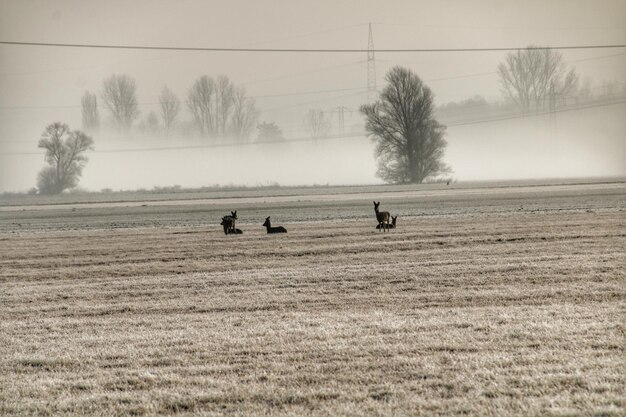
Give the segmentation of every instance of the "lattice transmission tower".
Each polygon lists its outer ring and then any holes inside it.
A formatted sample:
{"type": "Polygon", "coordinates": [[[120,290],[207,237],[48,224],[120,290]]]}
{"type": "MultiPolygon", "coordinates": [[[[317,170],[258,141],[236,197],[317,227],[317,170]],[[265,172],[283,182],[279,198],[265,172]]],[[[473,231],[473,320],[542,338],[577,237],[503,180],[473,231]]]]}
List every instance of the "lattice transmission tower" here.
{"type": "Polygon", "coordinates": [[[367,54],[367,98],[368,104],[377,97],[376,78],[375,59],[372,29],[371,23],[369,23],[368,49],[367,54]]]}

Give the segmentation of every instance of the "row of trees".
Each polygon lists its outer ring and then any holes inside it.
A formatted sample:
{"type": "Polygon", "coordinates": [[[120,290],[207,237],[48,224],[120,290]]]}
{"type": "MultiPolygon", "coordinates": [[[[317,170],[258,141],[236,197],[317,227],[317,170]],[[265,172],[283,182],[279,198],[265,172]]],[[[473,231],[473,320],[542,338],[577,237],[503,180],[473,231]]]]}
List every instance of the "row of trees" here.
{"type": "MultiPolygon", "coordinates": [[[[198,78],[190,88],[185,104],[192,117],[192,123],[202,137],[227,137],[241,139],[249,139],[256,126],[259,141],[265,141],[268,135],[267,130],[268,124],[257,124],[259,113],[253,99],[247,97],[244,88],[236,86],[225,76],[219,76],[215,79],[205,75],[198,78]]],[[[127,133],[138,118],[139,114],[135,80],[126,75],[113,75],[103,81],[102,100],[113,117],[116,127],[120,133],[127,133]]],[[[181,112],[181,101],[168,86],[164,85],[158,98],[159,112],[150,111],[138,126],[139,130],[149,134],[163,133],[169,136],[181,112]]],[[[303,118],[303,127],[313,139],[328,137],[332,128],[330,120],[322,109],[310,109],[303,118]]],[[[97,94],[86,90],[81,100],[83,129],[88,132],[97,132],[100,128],[100,119],[97,94]]]]}
{"type": "MultiPolygon", "coordinates": [[[[379,177],[388,182],[419,183],[428,178],[448,174],[451,169],[442,162],[445,148],[445,126],[435,119],[433,93],[416,74],[406,68],[394,67],[385,77],[387,83],[376,102],[361,106],[360,111],[364,115],[366,132],[375,142],[379,177]]],[[[550,49],[529,47],[509,54],[497,68],[504,96],[523,112],[543,111],[564,103],[573,96],[580,94],[578,77],[573,68],[568,68],[559,52],[550,49]]],[[[244,88],[235,86],[225,75],[214,79],[202,75],[190,88],[185,103],[199,132],[205,137],[224,137],[247,138],[257,125],[260,141],[284,140],[281,129],[275,123],[263,123],[256,125],[258,114],[254,101],[246,96],[244,88]]],[[[76,184],[85,161],[82,153],[93,145],[93,140],[79,131],[70,131],[66,125],[52,124],[46,130],[38,146],[46,149],[46,161],[49,165],[39,175],[38,183],[42,192],[59,192],[76,184]]],[[[127,76],[114,75],[104,81],[102,97],[121,131],[127,131],[139,114],[134,80],[127,76]]],[[[180,112],[181,102],[168,87],[164,85],[159,100],[162,124],[167,133],[172,128],[180,112]]],[[[304,123],[312,138],[326,137],[330,130],[330,122],[322,110],[310,110],[304,118],[304,123]]],[[[82,99],[83,123],[87,130],[97,129],[99,125],[97,98],[94,93],[86,92],[82,99]]],[[[479,97],[463,102],[460,106],[485,106],[487,102],[479,97]]],[[[159,120],[156,114],[148,114],[147,127],[159,125],[159,120]]]]}
{"type": "MultiPolygon", "coordinates": [[[[247,139],[256,125],[259,114],[253,99],[246,96],[245,88],[234,85],[226,76],[219,76],[215,79],[204,75],[197,79],[189,89],[185,103],[191,115],[194,126],[203,137],[230,137],[238,139],[247,139]]],[[[101,98],[113,117],[116,127],[120,133],[128,132],[140,114],[137,99],[137,87],[134,79],[126,75],[113,75],[104,80],[101,98]]],[[[159,97],[159,114],[150,111],[142,125],[144,130],[153,133],[161,128],[166,135],[170,133],[179,116],[181,109],[181,100],[165,84],[159,97]]],[[[96,132],[100,127],[100,117],[97,97],[95,93],[86,90],[81,101],[83,128],[87,131],[96,132]]]]}
{"type": "Polygon", "coordinates": [[[201,76],[189,90],[187,105],[195,123],[203,136],[218,137],[248,138],[255,126],[258,117],[258,113],[253,99],[246,97],[245,88],[233,85],[226,76],[218,76],[215,80],[207,76],[201,76]]]}

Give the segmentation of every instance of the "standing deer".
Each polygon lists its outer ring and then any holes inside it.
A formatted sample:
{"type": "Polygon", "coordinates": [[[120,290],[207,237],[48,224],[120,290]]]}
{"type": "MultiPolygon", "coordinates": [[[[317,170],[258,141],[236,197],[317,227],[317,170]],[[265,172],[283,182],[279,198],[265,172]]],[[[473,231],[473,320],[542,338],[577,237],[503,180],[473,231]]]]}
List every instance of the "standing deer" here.
{"type": "Polygon", "coordinates": [[[268,235],[270,233],[287,233],[287,231],[284,227],[280,226],[274,227],[271,226],[270,217],[269,215],[262,226],[266,227],[268,235]]]}
{"type": "Polygon", "coordinates": [[[374,207],[377,220],[379,224],[379,230],[381,230],[388,231],[389,227],[389,225],[390,213],[385,211],[386,212],[380,212],[379,209],[380,202],[378,202],[378,203],[374,201],[374,207]]]}
{"type": "Polygon", "coordinates": [[[231,215],[224,216],[221,223],[220,223],[224,228],[224,233],[227,234],[238,234],[234,231],[238,229],[235,228],[235,222],[237,219],[237,211],[235,210],[236,211],[231,211],[231,215]]]}
{"type": "Polygon", "coordinates": [[[222,225],[224,229],[224,232],[226,235],[231,234],[243,234],[242,230],[237,228],[233,227],[233,221],[231,217],[232,216],[224,216],[220,225],[222,225]]]}
{"type": "MultiPolygon", "coordinates": [[[[392,221],[391,224],[388,225],[389,228],[392,229],[396,228],[396,221],[398,216],[393,216],[391,217],[392,221]]],[[[376,229],[381,229],[381,225],[380,224],[376,226],[376,229]]]]}

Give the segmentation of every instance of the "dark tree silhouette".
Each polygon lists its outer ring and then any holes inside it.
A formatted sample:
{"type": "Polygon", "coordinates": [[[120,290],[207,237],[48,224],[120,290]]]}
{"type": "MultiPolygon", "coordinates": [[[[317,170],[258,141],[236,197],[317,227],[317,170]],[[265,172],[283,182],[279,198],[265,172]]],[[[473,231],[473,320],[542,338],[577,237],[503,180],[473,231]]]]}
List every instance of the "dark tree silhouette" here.
{"type": "Polygon", "coordinates": [[[43,194],[58,194],[65,190],[77,186],[83,168],[88,159],[83,154],[86,150],[93,149],[93,139],[79,130],[71,131],[67,124],[57,123],[47,125],[37,147],[46,149],[45,160],[49,165],[39,172],[37,181],[39,192],[43,194]]]}
{"type": "Polygon", "coordinates": [[[578,77],[573,68],[568,70],[560,52],[550,49],[538,49],[531,47],[507,54],[505,61],[498,66],[498,73],[504,94],[510,99],[524,112],[545,110],[565,101],[568,96],[576,92],[578,84],[578,77]]]}
{"type": "Polygon", "coordinates": [[[394,67],[385,77],[387,84],[381,93],[378,102],[361,106],[360,110],[366,116],[366,131],[376,144],[376,154],[378,158],[378,175],[387,182],[406,183],[421,183],[427,178],[443,174],[451,171],[442,161],[446,143],[444,139],[445,127],[436,121],[433,116],[433,96],[431,91],[415,73],[402,67],[394,67]]]}
{"type": "Polygon", "coordinates": [[[115,120],[120,131],[128,131],[139,114],[138,105],[136,97],[136,84],[134,79],[126,75],[114,75],[104,80],[104,89],[102,95],[103,100],[111,112],[115,120]]]}
{"type": "Polygon", "coordinates": [[[86,90],[81,100],[82,110],[82,125],[84,130],[92,132],[96,132],[98,130],[100,122],[98,109],[97,104],[97,98],[95,93],[91,93],[86,90]]]}

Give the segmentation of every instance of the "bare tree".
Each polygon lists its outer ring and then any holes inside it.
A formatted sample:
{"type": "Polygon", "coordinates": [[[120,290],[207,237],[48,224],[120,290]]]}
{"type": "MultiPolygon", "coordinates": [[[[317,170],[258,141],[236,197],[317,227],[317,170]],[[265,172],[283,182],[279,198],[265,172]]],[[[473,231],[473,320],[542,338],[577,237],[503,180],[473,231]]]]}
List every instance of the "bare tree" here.
{"type": "Polygon", "coordinates": [[[304,118],[304,123],[305,129],[310,133],[311,137],[315,139],[327,137],[331,129],[331,123],[330,119],[326,117],[324,112],[320,109],[310,109],[304,118]]]}
{"type": "Polygon", "coordinates": [[[234,86],[226,76],[219,76],[216,81],[207,76],[201,76],[189,90],[187,105],[193,116],[194,122],[203,136],[218,137],[230,136],[239,139],[244,139],[248,137],[253,129],[258,115],[254,101],[246,96],[245,89],[234,86]]]}
{"type": "Polygon", "coordinates": [[[104,80],[104,90],[102,96],[107,106],[113,115],[120,131],[128,131],[139,114],[136,96],[136,84],[134,79],[126,75],[114,75],[104,80]]]}
{"type": "Polygon", "coordinates": [[[229,131],[230,135],[236,139],[243,140],[248,139],[253,130],[257,120],[259,112],[257,111],[254,100],[246,96],[245,89],[242,87],[235,89],[234,96],[233,112],[230,122],[229,131]]]}
{"type": "Polygon", "coordinates": [[[535,47],[529,47],[507,55],[504,62],[499,64],[498,71],[504,94],[510,99],[524,112],[544,110],[560,102],[564,102],[568,96],[577,91],[578,78],[573,68],[568,70],[560,52],[550,49],[539,49],[535,47]]]}
{"type": "Polygon", "coordinates": [[[387,84],[380,95],[380,99],[375,103],[361,106],[361,112],[366,116],[366,129],[370,137],[375,141],[379,167],[378,174],[386,182],[413,183],[420,183],[429,177],[449,172],[449,168],[442,162],[446,141],[444,140],[445,128],[433,118],[433,96],[431,91],[416,74],[405,68],[395,67],[386,74],[387,84]]]}
{"type": "Polygon", "coordinates": [[[205,75],[197,79],[190,89],[188,95],[187,106],[193,117],[194,122],[199,129],[202,136],[214,136],[216,131],[215,126],[215,82],[209,77],[205,75]]]}
{"type": "Polygon", "coordinates": [[[78,183],[83,168],[88,159],[83,154],[86,150],[93,149],[93,139],[79,130],[71,131],[67,124],[56,123],[47,126],[37,146],[46,150],[45,161],[49,165],[39,172],[37,181],[40,194],[55,194],[60,193],[66,189],[75,187],[78,183]]]}
{"type": "Polygon", "coordinates": [[[166,135],[170,135],[169,134],[178,115],[180,110],[180,101],[174,93],[165,85],[164,85],[162,89],[161,94],[159,97],[160,109],[166,135]]]}
{"type": "Polygon", "coordinates": [[[87,131],[94,132],[98,130],[100,122],[98,109],[97,104],[97,98],[95,93],[91,93],[86,90],[81,100],[82,110],[82,123],[83,129],[87,131]]]}
{"type": "Polygon", "coordinates": [[[215,89],[216,94],[215,101],[216,106],[215,117],[216,135],[225,135],[227,131],[227,125],[233,109],[235,98],[235,87],[226,76],[219,75],[215,83],[216,88],[215,89]]]}

